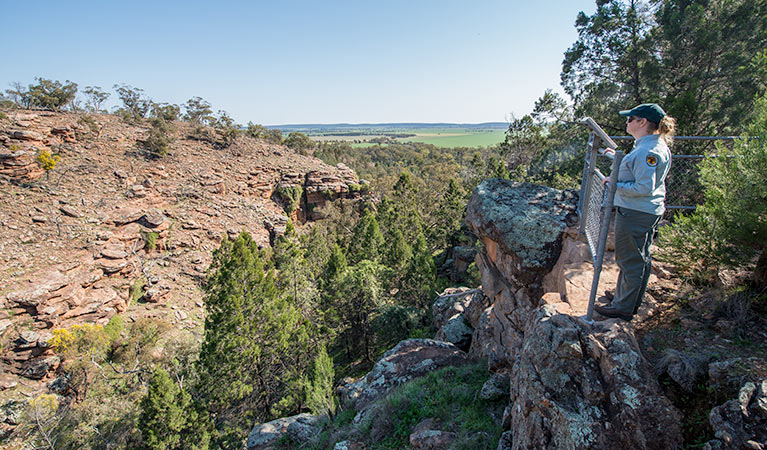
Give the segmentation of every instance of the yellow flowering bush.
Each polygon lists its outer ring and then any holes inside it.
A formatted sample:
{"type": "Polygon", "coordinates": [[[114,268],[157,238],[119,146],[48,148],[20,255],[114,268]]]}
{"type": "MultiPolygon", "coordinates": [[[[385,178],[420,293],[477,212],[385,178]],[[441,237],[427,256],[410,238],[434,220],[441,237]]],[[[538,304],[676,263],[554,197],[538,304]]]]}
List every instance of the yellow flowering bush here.
{"type": "Polygon", "coordinates": [[[51,341],[51,345],[55,352],[63,355],[69,353],[100,353],[105,352],[110,343],[110,338],[104,331],[103,326],[95,324],[87,324],[82,324],[74,325],[68,328],[57,329],[53,330],[53,337],[51,341]]]}

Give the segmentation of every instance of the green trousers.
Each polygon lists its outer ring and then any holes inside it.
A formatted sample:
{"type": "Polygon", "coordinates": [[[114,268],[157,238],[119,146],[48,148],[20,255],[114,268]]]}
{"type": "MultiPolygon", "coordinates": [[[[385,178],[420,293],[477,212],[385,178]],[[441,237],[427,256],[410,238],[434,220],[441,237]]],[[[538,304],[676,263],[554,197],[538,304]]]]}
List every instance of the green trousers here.
{"type": "Polygon", "coordinates": [[[617,207],[615,223],[615,257],[620,270],[614,300],[610,303],[614,309],[627,314],[635,314],[642,302],[651,271],[651,265],[652,261],[650,248],[656,228],[662,216],[625,208],[617,207]]]}

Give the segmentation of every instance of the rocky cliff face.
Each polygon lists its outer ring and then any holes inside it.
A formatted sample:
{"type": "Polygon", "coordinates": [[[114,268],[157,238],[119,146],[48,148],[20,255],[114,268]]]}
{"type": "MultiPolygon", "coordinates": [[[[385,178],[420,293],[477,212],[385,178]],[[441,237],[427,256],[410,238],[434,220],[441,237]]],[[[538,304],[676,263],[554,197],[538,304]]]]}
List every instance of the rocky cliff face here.
{"type": "Polygon", "coordinates": [[[311,213],[330,200],[361,198],[350,186],[360,184],[353,172],[346,166],[333,167],[284,147],[240,136],[229,148],[217,149],[207,142],[193,139],[190,126],[178,122],[171,154],[158,160],[145,157],[141,145],[149,127],[127,124],[108,114],[86,116],[68,113],[7,111],[0,121],[0,295],[1,388],[12,384],[8,372],[36,379],[48,377],[58,364],[48,345],[51,330],[80,323],[106,323],[115,313],[124,312],[128,320],[159,316],[179,329],[200,330],[203,320],[200,284],[213,252],[225,236],[233,237],[245,229],[264,247],[283,230],[288,219],[279,187],[282,182],[298,185],[303,193],[292,218],[300,224],[317,216],[311,213]],[[48,177],[35,161],[36,153],[44,149],[62,157],[48,177]],[[146,282],[140,304],[131,299],[131,288],[138,278],[146,282]]]}
{"type": "Polygon", "coordinates": [[[473,330],[470,355],[488,358],[490,371],[510,375],[509,403],[504,417],[505,433],[499,448],[625,448],[630,449],[675,448],[681,445],[680,416],[669,400],[663,396],[651,367],[643,357],[630,325],[614,320],[602,321],[590,326],[576,315],[584,307],[556,292],[545,293],[545,281],[556,267],[566,241],[568,226],[574,224],[576,200],[575,194],[534,185],[491,179],[483,182],[474,192],[467,208],[467,223],[484,245],[477,258],[487,306],[471,326],[473,330]]]}

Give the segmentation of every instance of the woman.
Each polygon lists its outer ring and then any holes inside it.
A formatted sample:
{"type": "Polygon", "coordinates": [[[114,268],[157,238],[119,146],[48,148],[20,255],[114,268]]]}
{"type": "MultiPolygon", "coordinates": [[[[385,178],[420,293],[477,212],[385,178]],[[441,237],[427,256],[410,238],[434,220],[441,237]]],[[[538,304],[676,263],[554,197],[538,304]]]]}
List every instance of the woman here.
{"type": "Polygon", "coordinates": [[[675,129],[675,119],[667,115],[659,105],[651,103],[639,105],[632,109],[618,112],[627,118],[625,131],[635,138],[634,147],[623,159],[620,165],[614,203],[617,208],[615,224],[615,255],[620,271],[615,294],[608,306],[594,306],[597,312],[608,318],[619,318],[630,321],[641,305],[651,270],[651,257],[650,248],[655,230],[665,209],[665,180],[671,164],[671,155],[669,148],[675,129]]]}

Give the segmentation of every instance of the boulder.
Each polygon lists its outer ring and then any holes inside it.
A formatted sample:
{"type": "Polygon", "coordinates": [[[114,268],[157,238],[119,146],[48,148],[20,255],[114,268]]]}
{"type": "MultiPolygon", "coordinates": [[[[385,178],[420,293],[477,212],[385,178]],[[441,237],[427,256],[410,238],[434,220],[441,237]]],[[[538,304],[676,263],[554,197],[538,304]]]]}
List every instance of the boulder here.
{"type": "Polygon", "coordinates": [[[434,339],[454,344],[457,347],[464,351],[468,351],[470,347],[473,331],[468,325],[462,314],[456,314],[447,321],[438,331],[434,339]]]}
{"type": "Polygon", "coordinates": [[[476,257],[488,306],[480,313],[472,339],[469,355],[487,358],[490,371],[510,374],[510,401],[503,418],[505,433],[498,448],[553,448],[628,449],[679,448],[682,443],[680,414],[663,394],[650,364],[643,358],[630,323],[610,319],[590,325],[574,315],[576,311],[559,292],[546,293],[552,274],[564,253],[582,261],[588,256],[575,246],[568,250],[565,243],[576,221],[576,193],[492,178],[481,183],[473,193],[467,208],[467,224],[483,244],[476,257]]]}
{"type": "Polygon", "coordinates": [[[491,401],[500,399],[509,396],[510,390],[510,377],[504,373],[495,373],[484,383],[479,395],[480,399],[491,401]]]}
{"type": "Polygon", "coordinates": [[[543,294],[542,285],[543,278],[553,267],[561,254],[563,234],[568,224],[577,222],[577,195],[572,191],[564,191],[528,183],[519,183],[501,179],[489,179],[483,181],[474,191],[467,206],[466,221],[469,228],[485,245],[485,253],[500,271],[503,277],[538,297],[543,294]]]}
{"type": "Polygon", "coordinates": [[[143,217],[144,213],[140,209],[128,207],[118,210],[112,214],[111,220],[116,226],[120,226],[134,222],[139,220],[143,217]]]}
{"type": "Polygon", "coordinates": [[[347,404],[353,404],[358,413],[355,419],[356,423],[361,420],[367,408],[373,403],[384,396],[396,387],[412,379],[446,366],[459,366],[470,362],[468,355],[452,344],[429,339],[409,339],[400,342],[397,346],[385,353],[376,363],[371,371],[361,380],[343,385],[339,389],[343,402],[347,404]]]}
{"type": "Polygon", "coordinates": [[[249,434],[246,445],[248,450],[264,450],[272,448],[283,436],[288,435],[295,441],[301,443],[305,443],[317,435],[320,430],[318,426],[318,418],[309,414],[305,413],[285,418],[280,418],[273,421],[256,425],[249,434]]]}
{"type": "Polygon", "coordinates": [[[746,382],[740,390],[738,397],[712,409],[709,415],[709,422],[717,437],[705,444],[704,450],[727,449],[767,449],[767,378],[758,382],[746,382]]]}
{"type": "Polygon", "coordinates": [[[44,137],[42,134],[36,131],[28,130],[16,130],[11,135],[13,139],[28,141],[43,141],[44,137]]]}
{"type": "Polygon", "coordinates": [[[593,327],[578,319],[557,312],[550,304],[536,310],[511,375],[511,430],[514,448],[666,449],[680,447],[682,443],[680,414],[662,392],[649,363],[643,358],[630,326],[625,322],[614,320],[599,322],[593,327]]]}
{"type": "Polygon", "coordinates": [[[21,364],[21,375],[28,378],[38,380],[43,378],[51,372],[57,369],[61,361],[59,357],[54,355],[42,358],[31,359],[21,364]]]}
{"type": "Polygon", "coordinates": [[[70,205],[64,205],[60,207],[60,210],[64,215],[75,218],[79,218],[82,217],[82,213],[76,208],[70,205]]]}

